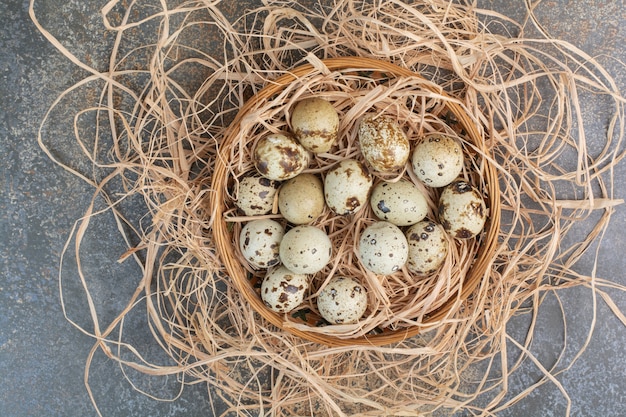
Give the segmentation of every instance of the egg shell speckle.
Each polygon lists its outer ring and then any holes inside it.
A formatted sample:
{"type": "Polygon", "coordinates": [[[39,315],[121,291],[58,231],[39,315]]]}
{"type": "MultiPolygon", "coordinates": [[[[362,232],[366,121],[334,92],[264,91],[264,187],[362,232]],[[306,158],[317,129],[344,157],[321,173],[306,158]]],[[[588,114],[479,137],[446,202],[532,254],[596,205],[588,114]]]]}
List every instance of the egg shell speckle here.
{"type": "Polygon", "coordinates": [[[372,224],[365,229],[362,233],[359,242],[359,258],[364,267],[375,274],[384,275],[389,275],[401,269],[408,259],[408,244],[405,236],[401,230],[390,222],[380,221],[372,224]]]}
{"type": "Polygon", "coordinates": [[[478,190],[470,184],[462,180],[458,180],[445,187],[440,197],[438,210],[440,222],[448,233],[452,236],[458,239],[468,239],[473,237],[480,233],[485,225],[487,212],[485,204],[478,190]]]}
{"type": "Polygon", "coordinates": [[[309,277],[304,274],[295,274],[284,266],[280,266],[266,274],[261,285],[261,297],[267,307],[276,312],[282,313],[286,313],[291,311],[302,303],[309,286],[309,277]]]}
{"type": "Polygon", "coordinates": [[[434,134],[428,136],[413,148],[411,163],[413,171],[419,180],[426,185],[435,188],[443,187],[449,184],[457,178],[462,171],[464,158],[463,154],[463,150],[458,140],[451,137],[439,134],[434,134]]]}
{"type": "Polygon", "coordinates": [[[241,252],[244,257],[253,267],[260,268],[266,268],[280,264],[279,252],[280,244],[284,235],[284,230],[281,224],[273,220],[267,219],[257,219],[249,222],[245,224],[240,233],[239,245],[241,252]]]}
{"type": "Polygon", "coordinates": [[[308,167],[310,159],[309,153],[295,139],[285,134],[278,133],[274,134],[270,134],[259,140],[254,150],[253,158],[255,166],[260,175],[268,179],[280,181],[289,179],[295,177],[308,167]]]}
{"type": "Polygon", "coordinates": [[[303,173],[285,182],[281,187],[279,192],[278,201],[279,211],[287,221],[293,224],[305,224],[314,221],[324,211],[325,200],[322,181],[316,175],[308,173],[303,173]]]}
{"type": "Polygon", "coordinates": [[[320,98],[308,98],[298,102],[294,108],[290,119],[292,129],[296,138],[304,148],[314,153],[320,153],[329,151],[337,139],[338,135],[339,121],[339,117],[337,112],[330,102],[320,98]]]}
{"type": "Polygon", "coordinates": [[[304,225],[294,227],[285,234],[280,244],[280,258],[284,266],[295,273],[304,274],[313,274],[324,268],[328,263],[332,255],[332,244],[329,238],[325,232],[313,226],[304,225]]]}
{"type": "Polygon", "coordinates": [[[407,264],[407,268],[412,272],[419,275],[425,275],[436,271],[444,262],[448,253],[448,242],[445,236],[446,233],[442,226],[430,220],[424,220],[408,228],[405,234],[409,247],[409,252],[407,264]]]}
{"type": "Polygon", "coordinates": [[[410,156],[410,144],[406,135],[398,123],[394,118],[388,116],[371,114],[366,114],[359,124],[358,135],[361,152],[370,167],[376,171],[384,173],[392,172],[402,169],[410,156]]]}
{"type": "Polygon", "coordinates": [[[332,324],[349,324],[356,323],[363,315],[367,308],[367,293],[365,287],[356,280],[348,277],[338,276],[332,278],[319,294],[317,301],[318,310],[321,316],[327,321],[332,324]]]}
{"type": "Polygon", "coordinates": [[[364,207],[368,200],[368,196],[373,183],[373,179],[363,164],[356,160],[352,159],[344,159],[327,172],[324,182],[324,192],[326,203],[331,210],[337,214],[342,215],[346,215],[356,213],[364,207]]]}
{"type": "Polygon", "coordinates": [[[402,180],[397,182],[381,182],[374,187],[370,198],[370,204],[375,215],[382,220],[388,221],[398,226],[407,226],[418,222],[425,218],[428,212],[428,204],[426,198],[418,188],[412,183],[406,180],[402,180]]]}
{"type": "Polygon", "coordinates": [[[242,179],[239,184],[237,197],[235,204],[248,216],[263,215],[269,213],[272,209],[274,200],[277,190],[280,185],[280,182],[272,180],[259,176],[250,176],[242,179]]]}

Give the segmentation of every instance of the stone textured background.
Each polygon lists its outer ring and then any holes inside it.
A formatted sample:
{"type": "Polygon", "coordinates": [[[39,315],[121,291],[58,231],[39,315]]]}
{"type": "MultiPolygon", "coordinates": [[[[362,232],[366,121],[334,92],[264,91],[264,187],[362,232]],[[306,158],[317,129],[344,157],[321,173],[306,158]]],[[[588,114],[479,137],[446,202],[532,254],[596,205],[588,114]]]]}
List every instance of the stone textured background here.
{"type": "MultiPolygon", "coordinates": [[[[38,124],[57,95],[87,74],[66,59],[40,35],[28,17],[28,2],[23,0],[0,0],[0,148],[0,267],[0,416],[96,416],[84,384],[84,366],[92,341],[64,318],[59,301],[58,269],[60,253],[76,219],[84,212],[91,194],[90,187],[57,166],[41,151],[36,141],[38,124]]],[[[572,417],[595,416],[613,417],[626,416],[626,329],[600,302],[596,329],[588,349],[572,369],[558,378],[571,396],[572,417]]],[[[601,60],[616,78],[621,89],[626,92],[626,72],[618,60],[626,60],[626,8],[623,1],[562,0],[542,2],[535,11],[540,21],[551,34],[571,42],[601,60]]],[[[211,416],[221,405],[208,403],[207,386],[198,385],[187,387],[176,401],[157,402],[133,390],[117,365],[97,353],[90,380],[103,416],[211,416]]],[[[99,11],[105,2],[39,0],[36,9],[43,26],[51,30],[73,54],[97,68],[104,68],[113,37],[104,30],[99,11]]],[[[126,249],[111,222],[102,221],[90,232],[83,250],[90,255],[87,270],[117,283],[93,289],[95,298],[103,301],[103,316],[113,315],[133,287],[139,270],[131,264],[111,264],[126,249]]],[[[626,207],[620,206],[615,216],[601,252],[598,275],[626,285],[626,207]]],[[[574,290],[561,294],[568,313],[569,356],[584,342],[591,317],[591,300],[586,292],[574,290]]],[[[549,297],[543,307],[533,348],[537,355],[549,362],[560,349],[557,342],[563,333],[557,301],[549,297]]],[[[554,385],[547,385],[500,416],[565,416],[566,403],[554,385]]],[[[71,139],[70,123],[50,123],[46,132],[58,157],[71,162],[77,150],[71,139]]],[[[177,394],[177,380],[130,375],[133,380],[151,393],[173,399],[177,394]]],[[[80,285],[68,285],[65,299],[77,301],[68,306],[68,315],[80,325],[88,324],[80,285]]],[[[521,20],[524,16],[523,0],[482,0],[480,4],[521,20]]],[[[163,356],[153,345],[143,323],[129,323],[141,350],[157,361],[163,356]]],[[[590,104],[589,121],[596,121],[588,132],[589,140],[601,140],[604,127],[601,102],[590,104]]],[[[511,381],[512,391],[526,386],[539,376],[534,366],[527,362],[511,381]]],[[[615,171],[616,197],[626,198],[626,169],[623,163],[615,171]]],[[[54,115],[56,121],[70,120],[81,103],[64,103],[54,115]]],[[[622,310],[626,310],[626,294],[611,293],[622,310]]],[[[226,2],[231,13],[253,1],[226,2]]],[[[524,320],[513,320],[511,331],[524,333],[524,320]]],[[[579,265],[580,271],[588,273],[591,267],[589,255],[579,265]]],[[[75,271],[67,270],[70,281],[75,277],[75,271]]]]}

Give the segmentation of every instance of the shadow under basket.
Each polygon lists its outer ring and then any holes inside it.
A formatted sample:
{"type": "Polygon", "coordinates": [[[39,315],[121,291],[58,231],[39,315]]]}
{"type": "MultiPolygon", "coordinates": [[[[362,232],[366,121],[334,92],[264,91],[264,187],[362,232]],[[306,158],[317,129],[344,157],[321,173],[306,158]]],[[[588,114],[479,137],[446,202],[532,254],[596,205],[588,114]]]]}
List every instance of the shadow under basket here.
{"type": "MultiPolygon", "coordinates": [[[[309,64],[299,66],[270,83],[251,98],[240,110],[223,138],[212,178],[211,209],[214,213],[213,238],[222,263],[234,286],[255,311],[278,328],[307,340],[329,346],[384,345],[397,343],[417,334],[425,328],[430,327],[448,316],[475,291],[481,280],[488,276],[488,271],[496,251],[501,209],[497,170],[489,161],[489,157],[482,159],[482,173],[489,216],[480,239],[480,245],[472,264],[462,281],[458,291],[448,297],[442,305],[424,315],[421,325],[398,329],[382,329],[378,332],[354,337],[341,337],[321,332],[317,329],[313,332],[285,325],[285,315],[273,312],[262,302],[253,280],[249,280],[249,273],[236,256],[237,247],[234,243],[233,232],[227,221],[225,214],[228,208],[226,203],[229,199],[227,188],[230,172],[228,162],[234,146],[241,146],[240,131],[242,123],[259,105],[275,99],[289,84],[325,71],[340,72],[376,71],[388,77],[409,78],[419,83],[421,87],[443,97],[447,97],[446,93],[418,74],[388,62],[362,57],[329,58],[322,61],[323,65],[314,66],[309,64]]],[[[453,114],[465,133],[467,142],[487,156],[491,155],[475,122],[457,101],[450,97],[445,102],[446,110],[453,114]]]]}

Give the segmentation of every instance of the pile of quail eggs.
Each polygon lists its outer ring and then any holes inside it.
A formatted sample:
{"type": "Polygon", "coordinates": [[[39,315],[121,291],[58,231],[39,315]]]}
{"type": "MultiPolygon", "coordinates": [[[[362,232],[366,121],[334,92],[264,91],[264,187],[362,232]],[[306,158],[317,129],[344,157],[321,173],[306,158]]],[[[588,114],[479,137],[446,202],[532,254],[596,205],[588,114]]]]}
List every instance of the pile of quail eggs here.
{"type": "MultiPolygon", "coordinates": [[[[239,183],[235,204],[247,216],[262,216],[271,212],[277,202],[278,211],[285,221],[281,222],[264,217],[246,222],[239,235],[239,247],[242,255],[253,268],[267,270],[261,285],[260,294],[266,306],[277,313],[288,313],[301,305],[311,290],[311,277],[326,267],[333,255],[333,244],[324,229],[314,224],[327,206],[335,216],[351,216],[369,205],[376,218],[359,236],[358,259],[364,268],[376,275],[389,275],[403,268],[417,275],[431,274],[439,269],[448,255],[449,236],[456,239],[470,239],[482,232],[486,219],[486,207],[480,192],[471,184],[459,178],[464,165],[463,149],[458,138],[442,133],[427,134],[411,150],[410,141],[397,120],[387,115],[371,113],[365,114],[357,124],[359,149],[365,164],[356,159],[342,159],[321,175],[305,172],[314,154],[329,152],[338,139],[339,115],[331,103],[321,98],[308,98],[300,101],[292,109],[290,121],[291,132],[268,134],[257,142],[253,150],[254,164],[257,172],[242,179],[239,183]],[[441,188],[437,219],[428,219],[428,198],[413,182],[405,178],[375,183],[371,172],[383,175],[403,170],[409,159],[413,175],[426,187],[441,188]]],[[[355,277],[334,276],[323,286],[315,300],[320,316],[331,324],[346,324],[358,322],[367,310],[368,300],[366,285],[355,277]]]]}

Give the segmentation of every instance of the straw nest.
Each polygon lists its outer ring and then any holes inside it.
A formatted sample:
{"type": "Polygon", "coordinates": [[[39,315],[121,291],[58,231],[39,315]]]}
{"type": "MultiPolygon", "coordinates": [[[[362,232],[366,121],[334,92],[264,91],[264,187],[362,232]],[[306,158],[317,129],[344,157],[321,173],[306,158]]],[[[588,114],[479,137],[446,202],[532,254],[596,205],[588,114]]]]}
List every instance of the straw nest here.
{"type": "MultiPolygon", "coordinates": [[[[235,18],[218,2],[157,3],[151,7],[112,1],[103,9],[105,26],[119,35],[107,71],[101,73],[76,59],[39,24],[39,28],[63,53],[94,75],[81,83],[101,92],[99,104],[80,113],[93,113],[97,132],[89,136],[77,129],[76,138],[93,166],[94,177],[65,166],[95,187],[94,199],[101,196],[133,244],[120,260],[135,259],[144,271],[126,309],[106,326],[95,326],[95,347],[128,367],[155,375],[186,374],[186,380],[209,383],[228,407],[224,414],[313,415],[410,415],[461,410],[490,416],[546,382],[557,383],[548,369],[543,379],[518,395],[507,394],[508,377],[520,361],[508,362],[507,347],[515,346],[528,358],[531,336],[519,341],[507,333],[506,324],[513,316],[526,313],[533,319],[545,293],[580,285],[601,296],[623,318],[603,289],[613,283],[575,272],[574,265],[591,244],[599,240],[618,201],[612,198],[610,170],[622,158],[623,100],[609,74],[590,57],[566,43],[541,36],[528,38],[519,24],[469,3],[452,4],[441,0],[414,3],[340,1],[308,8],[275,0],[235,18]],[[490,223],[480,239],[456,246],[442,270],[417,289],[397,274],[379,282],[378,292],[396,294],[398,298],[369,316],[361,325],[334,334],[264,312],[260,304],[250,308],[256,297],[242,261],[238,259],[229,227],[236,229],[241,221],[231,204],[237,180],[251,169],[249,141],[263,129],[280,129],[293,102],[316,91],[335,101],[341,113],[361,114],[371,106],[393,112],[413,132],[460,128],[469,162],[463,174],[481,187],[491,208],[490,223]],[[122,329],[127,316],[138,313],[137,304],[144,304],[155,339],[176,362],[176,367],[146,363],[139,352],[124,341],[122,329]],[[585,140],[582,95],[602,96],[615,111],[608,115],[605,141],[591,152],[585,140]],[[142,197],[146,215],[139,224],[131,223],[117,207],[132,195],[142,197]],[[566,240],[569,231],[583,220],[594,224],[582,241],[566,240]],[[154,42],[131,43],[129,32],[143,29],[154,42]],[[355,73],[354,69],[393,73],[387,80],[355,73]],[[383,328],[383,335],[371,336],[372,326],[383,328]],[[122,350],[133,353],[133,359],[119,354],[122,350]]],[[[353,230],[368,222],[364,218],[324,219],[348,237],[336,251],[345,268],[352,271],[353,230]]],[[[99,215],[92,204],[75,229],[77,257],[84,232],[99,215]]],[[[350,154],[349,132],[338,157],[350,154]]],[[[327,163],[319,159],[311,169],[323,171],[327,163]]],[[[40,135],[40,143],[53,159],[46,140],[40,135]]],[[[344,130],[350,132],[352,118],[346,117],[344,130]]],[[[82,285],[89,290],[89,277],[81,276],[82,285]]]]}

